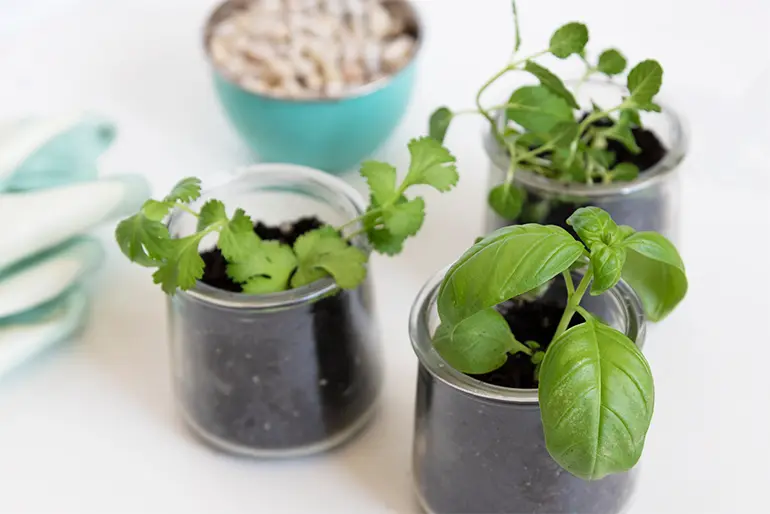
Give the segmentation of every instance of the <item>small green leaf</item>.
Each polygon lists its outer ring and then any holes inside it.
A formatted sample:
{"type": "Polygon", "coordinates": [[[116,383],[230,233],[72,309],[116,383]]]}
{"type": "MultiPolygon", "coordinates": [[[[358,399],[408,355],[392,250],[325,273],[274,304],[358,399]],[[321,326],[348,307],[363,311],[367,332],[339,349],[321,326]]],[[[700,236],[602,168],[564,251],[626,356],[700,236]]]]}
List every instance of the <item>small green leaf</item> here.
{"type": "Polygon", "coordinates": [[[158,200],[149,199],[142,205],[141,212],[147,219],[160,222],[167,216],[173,204],[157,201],[158,200]]]}
{"type": "Polygon", "coordinates": [[[618,225],[618,230],[620,238],[621,241],[626,239],[636,232],[633,228],[633,227],[626,225],[620,225],[619,227],[618,225]]]}
{"type": "Polygon", "coordinates": [[[449,269],[441,285],[438,297],[438,309],[442,323],[455,324],[477,312],[536,288],[567,269],[583,253],[584,247],[561,227],[526,224],[502,228],[490,234],[467,250],[449,269]]]}
{"type": "Polygon", "coordinates": [[[615,154],[608,150],[604,150],[596,148],[589,148],[586,152],[590,159],[592,160],[602,168],[605,169],[609,169],[615,161],[615,154]]]}
{"type": "Polygon", "coordinates": [[[523,189],[506,182],[495,187],[490,192],[488,198],[488,202],[497,214],[507,220],[515,220],[521,212],[525,197],[525,192],[523,189]]]}
{"type": "Polygon", "coordinates": [[[528,60],[525,65],[525,71],[531,73],[540,81],[541,85],[547,88],[553,93],[565,100],[571,108],[578,109],[579,107],[573,95],[565,86],[560,78],[547,69],[533,62],[528,60]]]}
{"type": "Polygon", "coordinates": [[[571,55],[582,52],[587,44],[589,37],[587,28],[583,23],[572,22],[563,26],[556,31],[551,38],[549,47],[549,51],[555,56],[561,59],[565,59],[571,55]]]}
{"type": "Polygon", "coordinates": [[[624,162],[620,163],[614,167],[611,173],[612,179],[614,181],[632,181],[638,178],[639,172],[639,168],[635,165],[631,163],[624,162]]]}
{"type": "Polygon", "coordinates": [[[292,287],[299,287],[313,282],[325,276],[331,275],[339,287],[345,289],[352,289],[356,287],[365,279],[367,256],[359,249],[350,245],[335,232],[329,230],[319,229],[307,233],[296,240],[294,247],[299,263],[291,282],[292,287]]]}
{"type": "Polygon", "coordinates": [[[200,197],[201,189],[201,183],[200,179],[193,177],[189,177],[181,180],[173,187],[171,192],[164,198],[164,202],[177,202],[188,203],[200,197]]]}
{"type": "Polygon", "coordinates": [[[636,109],[629,109],[631,108],[621,110],[619,118],[619,123],[622,125],[640,127],[642,126],[642,124],[639,113],[636,109]]]}
{"type": "Polygon", "coordinates": [[[600,54],[597,66],[598,71],[609,76],[613,76],[621,73],[625,70],[627,63],[626,59],[617,49],[608,49],[600,54]]]}
{"type": "MultiPolygon", "coordinates": [[[[580,149],[577,150],[573,158],[569,149],[565,148],[557,148],[552,154],[552,163],[554,168],[563,174],[571,178],[572,181],[584,183],[586,179],[585,158],[585,151],[580,149]]],[[[544,219],[544,216],[537,218],[538,219],[544,219]]]]}
{"type": "Polygon", "coordinates": [[[425,215],[425,206],[424,201],[420,196],[410,201],[398,202],[384,210],[383,217],[385,226],[394,236],[401,237],[406,237],[416,235],[423,223],[425,215]]]}
{"type": "Polygon", "coordinates": [[[429,185],[441,192],[446,192],[456,185],[459,177],[455,164],[456,160],[452,154],[436,140],[432,138],[424,137],[411,140],[408,145],[411,158],[409,170],[402,186],[403,188],[415,185],[429,185]]]}
{"type": "Polygon", "coordinates": [[[393,234],[388,230],[384,228],[372,228],[367,230],[367,236],[370,243],[375,251],[381,254],[392,256],[402,253],[404,242],[407,236],[397,236],[393,234]]]}
{"type": "Polygon", "coordinates": [[[617,224],[615,223],[607,212],[597,207],[591,206],[578,208],[567,220],[567,224],[571,226],[589,249],[591,249],[598,243],[603,243],[607,245],[611,245],[618,241],[620,236],[617,224]]]}
{"type": "Polygon", "coordinates": [[[574,121],[563,121],[554,126],[549,133],[549,138],[555,146],[569,148],[576,139],[577,139],[579,131],[579,125],[574,121]]]}
{"type": "Polygon", "coordinates": [[[201,231],[214,224],[226,222],[228,220],[224,205],[221,201],[212,199],[206,202],[202,207],[200,211],[197,226],[197,231],[201,231]]]}
{"type": "Polygon", "coordinates": [[[429,136],[440,143],[443,143],[450,124],[454,114],[446,107],[442,107],[433,112],[430,118],[429,125],[429,136]]]}
{"type": "Polygon", "coordinates": [[[244,210],[239,208],[235,212],[231,220],[221,229],[217,245],[220,249],[228,262],[247,261],[253,253],[258,253],[261,241],[254,231],[254,227],[251,219],[245,214],[244,210]]]}
{"type": "Polygon", "coordinates": [[[360,170],[360,174],[366,179],[370,189],[371,195],[378,205],[384,205],[395,200],[397,192],[396,189],[396,181],[397,173],[395,168],[387,163],[369,160],[362,163],[360,170]]]}
{"type": "Polygon", "coordinates": [[[152,267],[156,266],[167,256],[173,253],[172,244],[167,227],[158,221],[152,220],[139,213],[123,220],[117,226],[115,232],[115,238],[123,254],[131,261],[145,267],[152,267]]]}
{"type": "Polygon", "coordinates": [[[547,450],[557,463],[572,474],[586,480],[597,480],[610,474],[623,472],[632,468],[640,458],[653,413],[654,401],[654,385],[649,365],[636,345],[623,334],[593,319],[589,320],[566,331],[549,346],[539,372],[539,400],[547,450]]]}
{"type": "Polygon", "coordinates": [[[659,105],[653,102],[647,102],[649,103],[639,104],[639,106],[638,106],[640,110],[656,112],[662,112],[662,107],[659,105]]]}
{"type": "Polygon", "coordinates": [[[594,275],[590,294],[594,296],[601,294],[615,286],[621,278],[621,274],[626,257],[626,251],[622,248],[612,247],[600,242],[598,242],[593,245],[590,258],[594,275]]]}
{"type": "Polygon", "coordinates": [[[228,260],[227,273],[230,278],[242,285],[243,291],[249,294],[261,294],[282,291],[288,289],[289,278],[297,265],[297,260],[291,248],[276,241],[261,241],[254,233],[252,238],[241,227],[235,236],[240,244],[249,244],[248,252],[238,252],[240,257],[246,257],[241,260],[228,260]]]}
{"type": "Polygon", "coordinates": [[[170,253],[153,275],[153,283],[160,284],[163,291],[169,295],[174,295],[177,288],[184,290],[191,289],[203,275],[204,263],[199,253],[198,248],[201,238],[198,234],[194,234],[183,238],[170,240],[170,253]]]}
{"type": "Polygon", "coordinates": [[[641,150],[637,143],[630,127],[630,126],[619,121],[611,126],[600,131],[600,133],[604,138],[615,140],[621,143],[633,154],[639,154],[641,150]]]}
{"type": "Polygon", "coordinates": [[[451,366],[461,372],[472,374],[480,374],[492,371],[500,367],[507,361],[507,353],[528,350],[516,340],[503,316],[493,308],[488,308],[478,312],[454,325],[441,324],[438,328],[433,339],[433,345],[442,358],[451,366]]]}
{"type": "Polygon", "coordinates": [[[684,265],[678,252],[673,244],[663,236],[654,232],[637,232],[628,236],[621,244],[627,251],[626,263],[623,268],[622,277],[635,291],[640,297],[647,317],[652,321],[661,321],[679,304],[686,294],[688,286],[684,265]]]}
{"type": "Polygon", "coordinates": [[[631,99],[636,105],[641,106],[650,104],[653,98],[659,91],[661,87],[663,71],[659,63],[654,60],[645,60],[636,65],[628,75],[627,86],[631,94],[631,99]]]}
{"type": "Polygon", "coordinates": [[[543,86],[525,86],[515,90],[508,101],[516,107],[510,107],[506,110],[508,119],[515,122],[528,131],[538,133],[548,133],[561,122],[575,120],[572,109],[566,101],[543,86]]]}

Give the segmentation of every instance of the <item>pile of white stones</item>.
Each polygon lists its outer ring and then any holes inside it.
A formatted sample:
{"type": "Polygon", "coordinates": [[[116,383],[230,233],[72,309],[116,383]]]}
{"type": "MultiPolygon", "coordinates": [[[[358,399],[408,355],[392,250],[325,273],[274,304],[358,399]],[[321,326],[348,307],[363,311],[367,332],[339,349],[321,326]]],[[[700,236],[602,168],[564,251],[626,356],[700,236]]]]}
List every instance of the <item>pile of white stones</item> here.
{"type": "Polygon", "coordinates": [[[394,74],[410,61],[416,48],[415,36],[407,31],[407,20],[388,7],[389,0],[254,0],[247,8],[236,12],[213,27],[209,43],[214,65],[228,78],[247,90],[288,98],[320,98],[342,96],[347,91],[394,74]]]}

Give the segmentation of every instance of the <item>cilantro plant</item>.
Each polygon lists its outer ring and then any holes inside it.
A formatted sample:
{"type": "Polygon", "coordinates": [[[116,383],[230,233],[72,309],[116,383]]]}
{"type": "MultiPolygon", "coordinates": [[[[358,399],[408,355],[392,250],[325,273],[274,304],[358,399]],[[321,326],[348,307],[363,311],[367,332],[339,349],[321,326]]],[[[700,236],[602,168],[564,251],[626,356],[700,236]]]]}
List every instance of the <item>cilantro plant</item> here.
{"type": "Polygon", "coordinates": [[[408,198],[404,195],[412,186],[429,185],[441,192],[449,191],[459,180],[454,157],[437,141],[428,137],[412,140],[408,146],[412,161],[405,177],[399,184],[396,169],[387,163],[372,161],[364,162],[360,171],[368,183],[371,195],[370,204],[363,214],[340,227],[324,226],[300,236],[292,247],[275,241],[261,240],[254,231],[254,221],[239,207],[229,217],[222,202],[215,199],[207,200],[197,212],[191,205],[201,194],[200,180],[196,178],[183,178],[163,200],[147,200],[138,213],[120,222],[115,231],[116,239],[122,251],[131,261],[146,267],[156,268],[152,278],[170,296],[178,289],[191,289],[204,274],[204,262],[199,252],[200,242],[209,234],[218,233],[218,246],[227,262],[227,274],[249,294],[265,294],[303,286],[330,275],[340,288],[350,289],[358,286],[366,276],[367,253],[350,243],[358,236],[363,235],[375,251],[390,255],[399,254],[407,237],[416,235],[424,222],[425,204],[422,197],[408,198]],[[197,232],[184,237],[172,238],[164,221],[175,208],[197,217],[197,232]]]}
{"type": "Polygon", "coordinates": [[[620,142],[632,155],[642,152],[633,134],[632,128],[641,128],[640,111],[661,111],[653,99],[661,87],[663,71],[657,60],[643,60],[628,73],[626,84],[629,94],[616,105],[600,107],[594,103],[590,112],[583,113],[573,94],[559,77],[535,60],[549,54],[561,60],[575,56],[585,63],[585,72],[573,90],[578,91],[584,82],[596,74],[613,78],[623,73],[627,65],[627,59],[616,49],[606,49],[594,60],[589,59],[586,48],[589,37],[587,26],[573,21],[555,31],[546,49],[525,57],[518,57],[521,42],[514,0],[515,41],[513,54],[510,61],[481,86],[476,96],[475,109],[453,111],[446,107],[437,108],[429,120],[429,135],[442,143],[453,119],[464,114],[480,114],[488,121],[495,139],[509,154],[509,166],[504,182],[491,190],[488,197],[489,204],[502,217],[513,220],[520,214],[525,198],[525,191],[513,184],[516,169],[525,169],[555,180],[591,184],[634,180],[639,174],[638,166],[628,162],[616,163],[616,155],[608,149],[608,139],[620,142]],[[521,87],[515,90],[505,104],[486,107],[482,104],[482,96],[487,89],[510,72],[522,72],[537,78],[539,85],[521,87]],[[503,111],[502,124],[497,120],[495,113],[503,111]]]}
{"type": "Polygon", "coordinates": [[[622,277],[639,295],[648,318],[657,322],[667,316],[683,298],[687,290],[687,281],[683,263],[674,245],[656,232],[637,232],[629,226],[618,226],[605,211],[595,207],[577,209],[567,221],[581,239],[576,239],[561,227],[526,224],[499,229],[476,243],[449,269],[440,287],[437,302],[441,323],[434,336],[433,344],[441,356],[454,368],[467,374],[484,374],[502,367],[510,354],[523,353],[531,357],[539,379],[538,394],[547,449],[554,459],[571,473],[588,481],[631,469],[640,457],[653,412],[654,397],[653,380],[648,363],[633,341],[580,306],[584,294],[600,295],[614,286],[622,277]],[[495,308],[497,304],[541,288],[560,274],[564,277],[567,293],[566,305],[552,341],[542,351],[537,343],[517,340],[503,317],[495,308]],[[585,269],[582,280],[575,286],[570,271],[578,266],[585,269]],[[574,314],[579,313],[585,321],[568,329],[574,314]]]}

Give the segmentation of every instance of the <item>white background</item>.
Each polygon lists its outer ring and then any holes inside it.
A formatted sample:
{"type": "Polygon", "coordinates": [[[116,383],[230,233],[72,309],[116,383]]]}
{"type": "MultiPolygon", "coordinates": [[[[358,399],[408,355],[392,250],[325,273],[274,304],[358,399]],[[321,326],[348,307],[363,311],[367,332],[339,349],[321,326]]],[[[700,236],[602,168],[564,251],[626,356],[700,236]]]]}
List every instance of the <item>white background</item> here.
{"type": "MultiPolygon", "coordinates": [[[[270,462],[234,459],[213,452],[191,439],[177,420],[169,383],[164,298],[145,271],[121,259],[110,239],[112,227],[100,231],[108,246],[108,260],[96,279],[91,323],[81,337],[39,358],[0,381],[0,513],[329,513],[412,513],[410,453],[416,363],[406,333],[407,314],[416,291],[433,272],[454,260],[481,233],[487,168],[480,142],[481,123],[468,117],[452,128],[447,142],[458,158],[462,179],[456,192],[441,196],[428,194],[428,218],[419,239],[411,240],[399,259],[373,258],[387,373],[380,415],[365,435],[333,454],[303,460],[270,462]]],[[[770,14],[765,0],[620,2],[608,0],[520,1],[525,53],[543,48],[554,28],[573,19],[588,22],[594,51],[616,45],[634,61],[652,56],[665,66],[664,96],[686,117],[692,140],[683,171],[681,246],[691,284],[689,295],[675,314],[651,330],[646,348],[656,379],[656,411],[643,460],[642,482],[631,514],[767,512],[767,488],[770,484],[770,336],[766,327],[770,314],[768,149],[770,108],[770,14]]],[[[0,117],[86,108],[117,121],[120,135],[105,161],[105,171],[147,174],[158,193],[182,176],[207,176],[251,161],[250,155],[224,119],[212,91],[200,46],[200,29],[212,0],[16,0],[0,0],[0,117]]],[[[429,112],[439,104],[468,108],[479,84],[504,64],[511,50],[512,32],[507,0],[422,0],[420,4],[429,28],[414,101],[401,126],[377,156],[404,167],[407,162],[406,140],[424,133],[429,112]]],[[[356,175],[345,177],[360,187],[356,175]]],[[[570,63],[556,69],[569,72],[570,63]]]]}

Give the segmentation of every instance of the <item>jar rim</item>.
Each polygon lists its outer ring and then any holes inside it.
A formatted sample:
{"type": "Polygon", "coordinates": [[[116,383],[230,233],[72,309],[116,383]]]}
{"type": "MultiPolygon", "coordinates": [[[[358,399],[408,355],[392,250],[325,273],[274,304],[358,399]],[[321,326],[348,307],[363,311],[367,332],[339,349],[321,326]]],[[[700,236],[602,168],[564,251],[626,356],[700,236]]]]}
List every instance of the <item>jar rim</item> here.
{"type": "Polygon", "coordinates": [[[402,5],[407,11],[415,30],[415,46],[408,62],[395,72],[375,80],[345,90],[338,94],[326,96],[294,98],[271,93],[251,91],[243,87],[229,74],[215,64],[211,55],[210,42],[214,27],[229,16],[233,10],[248,5],[253,0],[223,0],[209,14],[203,28],[203,49],[205,58],[212,70],[229,83],[238,88],[251,94],[268,99],[289,103],[302,104],[321,104],[336,103],[344,100],[360,98],[366,96],[383,89],[405,73],[413,66],[421,54],[425,37],[425,25],[420,13],[412,0],[389,0],[389,2],[402,5]]]}
{"type": "MultiPolygon", "coordinates": [[[[228,308],[271,310],[290,308],[298,305],[312,302],[334,293],[341,289],[330,276],[300,287],[279,292],[254,295],[228,291],[208,285],[199,280],[194,287],[186,291],[177,290],[176,294],[201,302],[228,308]]],[[[268,186],[271,180],[289,181],[295,183],[306,183],[318,186],[348,202],[357,215],[361,215],[367,209],[362,197],[354,187],[340,178],[317,169],[301,165],[281,163],[261,163],[240,168],[235,178],[225,183],[204,191],[201,196],[214,195],[220,189],[234,186],[240,181],[248,181],[261,178],[268,186]]],[[[369,256],[371,249],[359,235],[353,243],[369,256]]],[[[170,226],[175,218],[184,212],[176,210],[170,216],[168,224],[170,226]]]]}
{"type": "MultiPolygon", "coordinates": [[[[662,159],[652,167],[640,174],[638,178],[629,182],[614,182],[607,184],[589,184],[574,182],[563,182],[548,178],[532,171],[521,169],[516,170],[515,179],[526,187],[554,194],[580,195],[587,198],[615,195],[625,195],[651,187],[665,180],[667,176],[677,170],[687,153],[688,140],[684,121],[677,111],[669,106],[664,97],[662,101],[656,101],[661,107],[661,112],[653,114],[665,117],[672,133],[672,144],[662,159]]],[[[489,129],[484,132],[484,147],[488,157],[495,165],[503,169],[508,168],[507,155],[489,129]]],[[[590,79],[583,84],[613,88],[624,94],[629,94],[628,88],[610,80],[606,81],[590,79]]],[[[496,122],[501,124],[504,110],[495,115],[496,122]]],[[[566,85],[574,84],[576,80],[567,80],[566,85]]]]}
{"type": "MultiPolygon", "coordinates": [[[[486,383],[465,374],[455,369],[443,359],[433,346],[430,325],[430,316],[437,299],[439,288],[450,265],[435,274],[425,283],[418,293],[410,311],[409,326],[409,333],[413,349],[421,365],[437,379],[465,394],[475,397],[498,402],[537,405],[538,401],[538,389],[524,389],[510,388],[486,383]]],[[[616,286],[604,293],[613,297],[617,305],[621,307],[626,326],[624,332],[639,348],[643,348],[646,332],[646,323],[640,298],[628,283],[621,280],[616,286]]],[[[572,271],[581,275],[583,271],[572,271]]]]}

